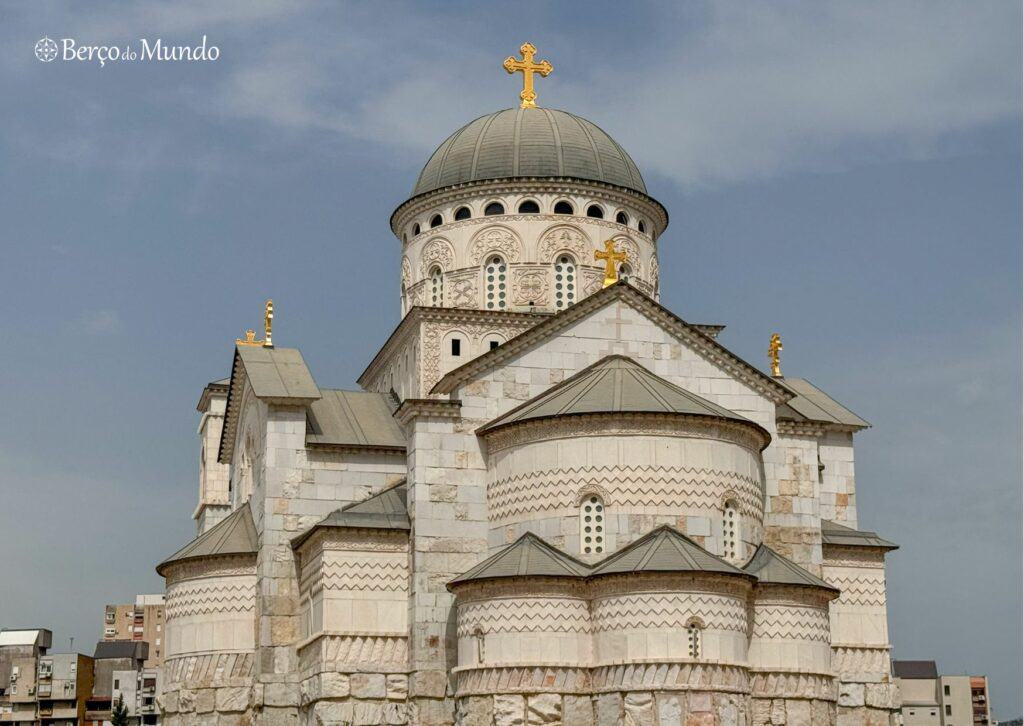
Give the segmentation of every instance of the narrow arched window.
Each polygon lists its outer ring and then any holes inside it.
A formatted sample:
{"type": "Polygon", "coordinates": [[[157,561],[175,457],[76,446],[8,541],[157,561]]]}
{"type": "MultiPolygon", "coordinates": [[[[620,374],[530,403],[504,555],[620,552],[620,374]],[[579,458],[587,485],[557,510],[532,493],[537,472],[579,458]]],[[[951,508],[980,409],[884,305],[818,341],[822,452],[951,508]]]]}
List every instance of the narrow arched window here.
{"type": "Polygon", "coordinates": [[[567,308],[575,302],[575,294],[576,270],[574,258],[566,254],[562,254],[556,259],[555,268],[555,307],[559,310],[567,308]]]}
{"type": "Polygon", "coordinates": [[[621,263],[618,268],[618,278],[624,281],[629,282],[632,276],[632,269],[628,263],[621,263]]]}
{"type": "Polygon", "coordinates": [[[645,224],[642,220],[638,222],[638,231],[642,233],[646,233],[646,226],[645,224]]]}
{"type": "Polygon", "coordinates": [[[604,503],[598,495],[587,495],[583,500],[580,506],[580,532],[581,552],[585,554],[598,554],[605,552],[605,518],[604,503]]]}
{"type": "Polygon", "coordinates": [[[571,203],[563,200],[556,203],[554,207],[554,213],[562,215],[570,215],[574,214],[574,209],[571,203]]]}
{"type": "Polygon", "coordinates": [[[403,316],[406,315],[408,302],[406,285],[403,283],[401,286],[401,311],[403,316]]]}
{"type": "Polygon", "coordinates": [[[430,275],[431,303],[432,307],[439,307],[443,306],[444,283],[442,269],[436,266],[432,268],[430,275]]]}
{"type": "Polygon", "coordinates": [[[590,205],[587,209],[587,217],[602,219],[604,218],[604,214],[603,210],[600,206],[596,205],[590,205]]]}
{"type": "Polygon", "coordinates": [[[412,233],[414,237],[420,234],[421,230],[419,223],[415,223],[412,229],[412,233]]]}
{"type": "Polygon", "coordinates": [[[531,200],[526,200],[519,204],[518,212],[522,214],[536,214],[540,212],[540,208],[537,202],[531,200]]]}
{"type": "Polygon", "coordinates": [[[629,221],[628,215],[626,213],[619,211],[616,216],[616,223],[623,225],[628,225],[629,221]]]}
{"type": "Polygon", "coordinates": [[[471,218],[471,211],[468,207],[464,206],[457,209],[453,218],[457,221],[465,220],[471,218]]]}
{"type": "Polygon", "coordinates": [[[505,211],[504,205],[499,202],[492,202],[485,207],[484,214],[486,216],[504,215],[505,211]]]}
{"type": "Polygon", "coordinates": [[[687,627],[688,644],[688,656],[692,658],[699,658],[701,654],[701,627],[696,623],[691,622],[687,627]]]}
{"type": "Polygon", "coordinates": [[[723,510],[723,557],[728,560],[734,560],[738,557],[739,547],[739,524],[737,510],[735,503],[731,500],[725,503],[723,510]]]}
{"type": "Polygon", "coordinates": [[[440,226],[443,222],[442,216],[439,214],[435,214],[430,221],[430,227],[433,228],[440,226]]]}
{"type": "Polygon", "coordinates": [[[505,262],[500,256],[494,255],[488,259],[485,268],[485,292],[486,308],[491,309],[506,309],[506,293],[507,267],[505,262]]]}

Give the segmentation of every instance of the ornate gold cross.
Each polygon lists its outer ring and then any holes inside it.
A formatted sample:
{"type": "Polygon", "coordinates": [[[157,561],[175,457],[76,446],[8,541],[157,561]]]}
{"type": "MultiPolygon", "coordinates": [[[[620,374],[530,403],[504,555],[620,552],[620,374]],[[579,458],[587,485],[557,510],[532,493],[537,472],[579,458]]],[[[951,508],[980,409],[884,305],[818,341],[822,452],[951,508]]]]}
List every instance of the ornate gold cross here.
{"type": "Polygon", "coordinates": [[[543,77],[547,76],[553,71],[553,67],[546,59],[535,64],[533,61],[537,48],[527,41],[520,48],[522,59],[517,59],[512,56],[507,57],[503,64],[504,69],[510,74],[517,72],[523,72],[523,89],[520,95],[521,101],[521,108],[535,108],[536,93],[534,89],[533,73],[538,73],[543,77]]]}
{"type": "Polygon", "coordinates": [[[273,300],[267,299],[265,306],[265,316],[264,320],[265,332],[265,340],[256,340],[254,330],[247,330],[244,339],[236,339],[236,345],[251,346],[273,347],[272,338],[273,306],[273,300]]]}
{"type": "Polygon", "coordinates": [[[615,242],[610,239],[604,242],[604,251],[595,251],[594,256],[596,260],[605,262],[605,274],[603,287],[607,287],[615,283],[618,279],[618,271],[616,263],[625,261],[627,258],[626,252],[619,252],[615,250],[615,242]]]}
{"type": "Polygon", "coordinates": [[[771,375],[774,377],[781,377],[780,362],[780,351],[784,349],[781,340],[781,336],[777,333],[772,333],[768,350],[768,356],[771,366],[771,375]]]}

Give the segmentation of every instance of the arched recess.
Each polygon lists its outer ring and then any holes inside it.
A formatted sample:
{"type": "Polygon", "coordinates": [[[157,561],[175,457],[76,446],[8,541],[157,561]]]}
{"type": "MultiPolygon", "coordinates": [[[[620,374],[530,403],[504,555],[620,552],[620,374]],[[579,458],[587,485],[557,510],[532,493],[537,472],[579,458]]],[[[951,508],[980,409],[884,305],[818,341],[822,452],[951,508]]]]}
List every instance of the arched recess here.
{"type": "Polygon", "coordinates": [[[544,231],[539,238],[537,260],[541,263],[553,263],[557,255],[562,252],[568,252],[574,255],[578,264],[593,264],[593,252],[596,248],[592,243],[589,236],[582,230],[576,226],[565,224],[556,224],[544,231]]]}
{"type": "Polygon", "coordinates": [[[434,237],[423,246],[420,257],[420,266],[421,278],[428,278],[430,269],[436,265],[444,272],[451,271],[455,265],[455,251],[453,246],[447,239],[440,237],[434,237]]]}
{"type": "Polygon", "coordinates": [[[506,262],[511,263],[518,262],[522,256],[522,242],[518,235],[510,228],[500,225],[491,225],[479,231],[473,238],[468,248],[467,258],[467,265],[480,265],[487,256],[493,253],[500,254],[506,262]]]}
{"type": "Polygon", "coordinates": [[[626,261],[631,266],[632,275],[634,279],[643,279],[643,273],[640,249],[639,245],[631,238],[626,235],[620,234],[612,237],[617,250],[627,253],[626,261]]]}

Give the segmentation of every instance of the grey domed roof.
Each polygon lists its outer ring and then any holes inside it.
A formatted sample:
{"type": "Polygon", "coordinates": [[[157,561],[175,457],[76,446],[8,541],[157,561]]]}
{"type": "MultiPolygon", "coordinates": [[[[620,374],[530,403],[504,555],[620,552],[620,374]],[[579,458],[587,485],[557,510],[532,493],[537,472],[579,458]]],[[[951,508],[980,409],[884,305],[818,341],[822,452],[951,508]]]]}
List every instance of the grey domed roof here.
{"type": "Polygon", "coordinates": [[[646,194],[647,190],[638,168],[629,155],[606,133],[591,122],[563,111],[544,108],[502,110],[476,119],[454,133],[438,147],[423,169],[414,188],[413,196],[450,186],[473,181],[519,177],[570,177],[607,183],[646,194]]]}

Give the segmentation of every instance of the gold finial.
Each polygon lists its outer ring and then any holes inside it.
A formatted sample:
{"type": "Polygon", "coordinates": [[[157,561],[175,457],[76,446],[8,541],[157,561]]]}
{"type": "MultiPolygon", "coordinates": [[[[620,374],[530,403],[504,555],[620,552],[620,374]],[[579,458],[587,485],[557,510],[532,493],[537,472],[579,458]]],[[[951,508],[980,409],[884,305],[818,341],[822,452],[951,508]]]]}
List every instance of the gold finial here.
{"type": "Polygon", "coordinates": [[[264,320],[265,332],[265,340],[259,340],[256,339],[254,330],[247,330],[245,334],[245,339],[236,339],[236,345],[249,346],[273,347],[272,340],[273,301],[268,299],[265,305],[265,316],[264,320]]]}
{"type": "Polygon", "coordinates": [[[521,101],[521,108],[535,108],[536,93],[534,89],[533,73],[538,73],[543,77],[547,76],[553,71],[553,67],[546,59],[535,64],[533,61],[537,48],[527,41],[520,48],[522,59],[517,59],[512,56],[507,57],[502,65],[509,75],[518,72],[523,72],[523,89],[520,95],[521,101]]]}
{"type": "Polygon", "coordinates": [[[618,279],[618,271],[616,263],[625,261],[627,258],[626,252],[619,252],[615,250],[615,242],[611,239],[604,241],[604,251],[594,251],[595,260],[603,260],[605,263],[605,275],[603,283],[603,287],[607,287],[615,283],[618,279]]]}
{"type": "Polygon", "coordinates": [[[782,377],[780,366],[780,351],[784,349],[781,340],[781,336],[777,333],[772,333],[768,350],[768,356],[771,366],[771,375],[774,377],[782,377]]]}

